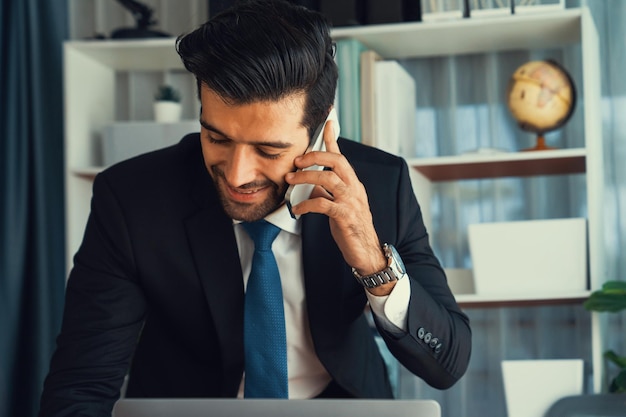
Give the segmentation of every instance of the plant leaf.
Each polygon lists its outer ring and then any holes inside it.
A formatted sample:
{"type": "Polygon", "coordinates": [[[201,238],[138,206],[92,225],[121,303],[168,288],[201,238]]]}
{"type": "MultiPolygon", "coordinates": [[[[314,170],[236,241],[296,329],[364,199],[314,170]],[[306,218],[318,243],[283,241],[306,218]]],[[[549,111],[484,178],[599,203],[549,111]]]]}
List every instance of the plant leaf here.
{"type": "Polygon", "coordinates": [[[613,350],[609,350],[604,353],[604,357],[611,362],[616,365],[622,370],[626,370],[626,357],[617,355],[613,350]]]}
{"type": "Polygon", "coordinates": [[[611,290],[615,290],[623,292],[626,292],[626,281],[621,281],[611,280],[613,281],[608,281],[604,283],[602,289],[607,291],[611,290]]]}
{"type": "Polygon", "coordinates": [[[626,393],[626,369],[623,369],[611,383],[611,385],[609,389],[610,392],[621,393],[626,393]]]}
{"type": "Polygon", "coordinates": [[[611,312],[616,312],[626,309],[626,282],[622,281],[608,281],[603,286],[601,290],[594,291],[587,300],[583,304],[586,309],[590,311],[611,312]]]}

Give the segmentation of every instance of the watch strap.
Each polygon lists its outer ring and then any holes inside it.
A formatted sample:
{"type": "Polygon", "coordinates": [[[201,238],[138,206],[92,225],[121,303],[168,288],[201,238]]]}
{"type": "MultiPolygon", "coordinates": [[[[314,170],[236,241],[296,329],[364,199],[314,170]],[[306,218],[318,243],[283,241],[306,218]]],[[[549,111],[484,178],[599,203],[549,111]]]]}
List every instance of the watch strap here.
{"type": "Polygon", "coordinates": [[[402,276],[397,276],[395,272],[392,268],[388,266],[384,270],[365,276],[361,276],[353,267],[352,270],[353,274],[362,285],[367,288],[374,288],[388,283],[394,281],[399,280],[402,276]]]}
{"type": "Polygon", "coordinates": [[[393,254],[395,250],[391,245],[383,244],[383,250],[388,261],[388,265],[382,270],[372,274],[364,275],[359,274],[355,268],[352,268],[353,275],[365,288],[375,288],[393,281],[399,280],[405,275],[403,266],[397,265],[396,260],[393,254]]]}

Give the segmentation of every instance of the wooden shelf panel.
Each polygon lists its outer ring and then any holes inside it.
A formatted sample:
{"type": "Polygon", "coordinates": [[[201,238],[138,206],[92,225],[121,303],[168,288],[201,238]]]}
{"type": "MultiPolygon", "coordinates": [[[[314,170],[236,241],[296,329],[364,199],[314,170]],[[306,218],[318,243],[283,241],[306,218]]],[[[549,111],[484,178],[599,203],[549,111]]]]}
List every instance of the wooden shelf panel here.
{"type": "Polygon", "coordinates": [[[582,305],[583,301],[587,299],[591,293],[590,291],[585,291],[581,292],[544,295],[522,296],[511,294],[484,295],[470,294],[455,295],[458,304],[463,308],[485,308],[508,307],[522,307],[546,305],[554,305],[577,304],[582,305]]]}
{"type": "Polygon", "coordinates": [[[415,22],[364,26],[334,29],[332,35],[334,39],[354,38],[359,40],[370,48],[377,51],[384,59],[396,59],[414,57],[428,57],[478,53],[511,50],[546,49],[566,46],[581,42],[581,10],[573,8],[555,12],[537,13],[522,15],[508,15],[493,17],[476,17],[438,22],[415,22]]]}
{"type": "Polygon", "coordinates": [[[586,150],[582,148],[572,149],[490,154],[489,155],[475,154],[432,158],[408,159],[407,163],[431,181],[448,181],[470,179],[480,179],[504,177],[519,177],[543,175],[551,175],[583,173],[586,171],[586,150]]]}

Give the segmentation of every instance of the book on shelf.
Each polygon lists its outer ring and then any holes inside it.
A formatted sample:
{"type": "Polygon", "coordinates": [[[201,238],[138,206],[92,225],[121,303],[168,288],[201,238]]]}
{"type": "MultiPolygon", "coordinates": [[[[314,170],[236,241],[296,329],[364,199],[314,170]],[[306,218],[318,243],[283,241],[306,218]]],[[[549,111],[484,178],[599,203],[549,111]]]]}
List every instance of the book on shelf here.
{"type": "Polygon", "coordinates": [[[375,146],[376,127],[376,103],[374,95],[374,87],[376,83],[375,74],[375,63],[383,59],[376,51],[368,50],[361,53],[360,57],[361,71],[361,141],[365,144],[375,146]]]}

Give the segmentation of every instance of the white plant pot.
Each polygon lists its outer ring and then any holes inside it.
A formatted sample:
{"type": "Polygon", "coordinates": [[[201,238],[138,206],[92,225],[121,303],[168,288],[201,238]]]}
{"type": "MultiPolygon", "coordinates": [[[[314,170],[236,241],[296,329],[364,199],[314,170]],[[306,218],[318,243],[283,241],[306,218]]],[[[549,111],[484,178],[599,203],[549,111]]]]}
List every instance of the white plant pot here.
{"type": "Polygon", "coordinates": [[[180,103],[169,101],[155,101],[154,104],[154,116],[156,121],[162,123],[170,123],[179,121],[181,117],[182,107],[180,103]]]}

